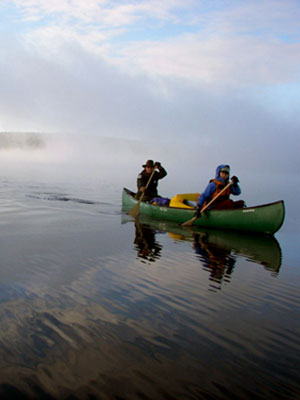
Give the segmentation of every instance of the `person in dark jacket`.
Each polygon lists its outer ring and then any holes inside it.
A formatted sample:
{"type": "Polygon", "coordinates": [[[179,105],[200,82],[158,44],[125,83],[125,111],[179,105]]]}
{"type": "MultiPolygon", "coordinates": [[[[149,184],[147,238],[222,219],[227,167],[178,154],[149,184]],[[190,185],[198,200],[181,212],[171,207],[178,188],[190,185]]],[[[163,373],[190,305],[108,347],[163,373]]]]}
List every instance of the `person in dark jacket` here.
{"type": "Polygon", "coordinates": [[[153,162],[153,160],[149,160],[143,165],[143,169],[137,178],[137,189],[136,198],[139,200],[143,192],[144,194],[143,199],[141,200],[150,202],[154,197],[158,197],[157,187],[158,185],[158,180],[164,178],[167,174],[166,170],[162,166],[160,162],[153,162]],[[147,186],[149,179],[154,169],[156,170],[153,176],[147,188],[147,186]]]}
{"type": "MultiPolygon", "coordinates": [[[[197,213],[201,216],[200,212],[203,207],[215,197],[216,197],[225,186],[229,184],[230,170],[230,166],[228,165],[222,164],[217,167],[215,179],[212,179],[207,186],[205,190],[199,197],[197,203],[197,213]]],[[[242,208],[246,206],[244,200],[234,201],[229,198],[230,194],[237,195],[241,195],[241,190],[239,184],[239,179],[235,176],[231,176],[231,186],[213,202],[209,209],[229,209],[242,208]]]]}

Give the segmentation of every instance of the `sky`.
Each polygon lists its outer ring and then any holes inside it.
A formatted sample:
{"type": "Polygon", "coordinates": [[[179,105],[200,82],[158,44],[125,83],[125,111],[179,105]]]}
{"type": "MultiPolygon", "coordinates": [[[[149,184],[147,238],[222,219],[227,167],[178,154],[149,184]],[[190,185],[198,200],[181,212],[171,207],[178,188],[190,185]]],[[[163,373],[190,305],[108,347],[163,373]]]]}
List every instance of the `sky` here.
{"type": "MultiPolygon", "coordinates": [[[[161,162],[168,169],[168,191],[176,184],[179,192],[200,190],[214,174],[217,164],[229,163],[236,174],[241,176],[247,187],[253,188],[255,181],[266,187],[265,197],[283,197],[299,177],[300,79],[300,6],[299,0],[92,0],[0,0],[0,132],[40,132],[57,138],[57,145],[47,159],[71,162],[102,161],[120,168],[120,177],[128,184],[135,184],[136,175],[149,157],[161,162]],[[272,188],[276,171],[276,190],[272,188]]],[[[2,152],[2,159],[8,160],[8,156],[2,152]]],[[[14,157],[22,157],[19,150],[14,157]]]]}

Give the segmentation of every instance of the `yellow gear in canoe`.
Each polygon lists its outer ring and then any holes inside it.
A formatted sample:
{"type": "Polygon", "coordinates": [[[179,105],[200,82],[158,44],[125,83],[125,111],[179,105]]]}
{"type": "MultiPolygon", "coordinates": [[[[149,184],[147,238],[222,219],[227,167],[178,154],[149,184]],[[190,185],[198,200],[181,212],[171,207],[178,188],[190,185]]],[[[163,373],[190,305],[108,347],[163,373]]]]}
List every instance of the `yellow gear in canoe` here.
{"type": "Polygon", "coordinates": [[[184,194],[178,194],[171,198],[169,205],[169,207],[174,207],[190,209],[194,209],[196,207],[192,204],[188,202],[197,202],[198,198],[200,195],[200,193],[186,193],[184,194]]]}

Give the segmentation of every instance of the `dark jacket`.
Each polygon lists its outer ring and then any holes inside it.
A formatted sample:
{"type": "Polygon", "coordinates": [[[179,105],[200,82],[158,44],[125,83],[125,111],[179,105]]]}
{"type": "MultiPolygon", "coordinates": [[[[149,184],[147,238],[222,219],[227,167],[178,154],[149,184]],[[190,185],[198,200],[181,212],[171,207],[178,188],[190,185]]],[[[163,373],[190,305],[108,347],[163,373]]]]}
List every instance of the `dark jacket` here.
{"type": "MultiPolygon", "coordinates": [[[[167,174],[166,170],[161,166],[160,165],[159,170],[160,171],[155,171],[154,175],[153,176],[143,197],[144,202],[145,201],[151,201],[151,199],[158,196],[157,188],[158,184],[158,180],[164,178],[167,174]]],[[[136,198],[139,199],[142,193],[140,190],[141,187],[146,187],[150,177],[150,175],[146,173],[145,169],[138,175],[137,180],[137,189],[138,189],[137,193],[136,198]]]]}

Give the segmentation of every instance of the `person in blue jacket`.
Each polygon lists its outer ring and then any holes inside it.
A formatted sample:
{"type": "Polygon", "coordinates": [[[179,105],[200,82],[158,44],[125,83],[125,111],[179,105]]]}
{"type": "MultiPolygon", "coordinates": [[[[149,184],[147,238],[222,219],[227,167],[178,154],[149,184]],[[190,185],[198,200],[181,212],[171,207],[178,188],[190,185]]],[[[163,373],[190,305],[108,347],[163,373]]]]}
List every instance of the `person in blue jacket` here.
{"type": "MultiPolygon", "coordinates": [[[[204,192],[202,192],[198,199],[197,204],[197,215],[200,216],[201,209],[220,193],[220,191],[224,189],[229,182],[230,174],[230,165],[222,164],[217,167],[215,179],[211,179],[204,192]]],[[[239,179],[235,176],[231,176],[231,184],[212,204],[208,209],[229,209],[242,208],[246,206],[244,200],[234,201],[229,198],[231,194],[236,195],[241,195],[241,189],[239,185],[239,179]]]]}

